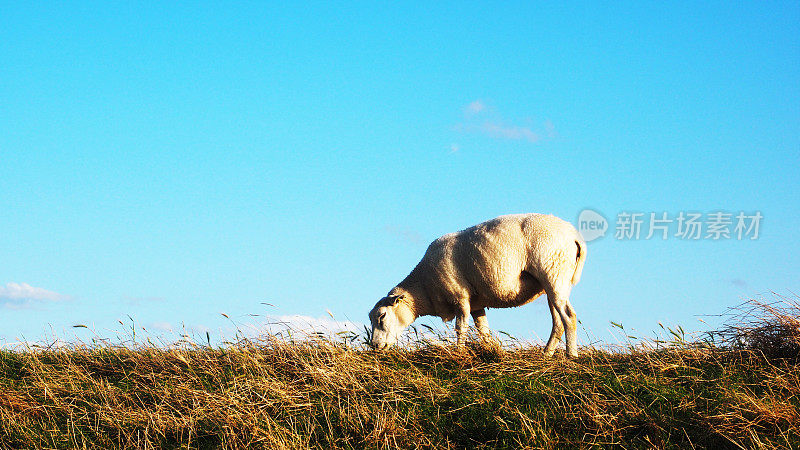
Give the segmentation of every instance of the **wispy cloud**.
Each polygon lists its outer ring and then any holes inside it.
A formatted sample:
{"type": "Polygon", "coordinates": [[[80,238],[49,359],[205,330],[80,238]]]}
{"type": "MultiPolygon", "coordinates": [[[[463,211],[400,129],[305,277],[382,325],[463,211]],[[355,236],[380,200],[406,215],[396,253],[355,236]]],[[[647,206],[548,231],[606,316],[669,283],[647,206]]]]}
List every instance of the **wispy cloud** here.
{"type": "Polygon", "coordinates": [[[455,129],[461,132],[482,134],[497,139],[526,141],[531,143],[535,143],[555,137],[555,127],[551,121],[547,120],[538,125],[534,124],[532,120],[528,119],[522,125],[511,122],[501,116],[495,108],[489,106],[482,100],[478,99],[467,104],[463,109],[463,121],[456,125],[455,129]]]}
{"type": "Polygon", "coordinates": [[[740,288],[745,289],[749,288],[749,284],[744,280],[740,278],[735,278],[731,280],[730,279],[730,283],[735,286],[740,288]]]}
{"type": "Polygon", "coordinates": [[[529,127],[525,127],[512,125],[506,125],[501,123],[486,121],[479,125],[478,130],[491,137],[514,140],[524,140],[535,143],[541,140],[541,136],[529,127]]]}
{"type": "Polygon", "coordinates": [[[267,321],[266,324],[255,327],[259,333],[267,332],[274,334],[281,333],[289,331],[303,335],[307,335],[320,334],[328,336],[343,332],[347,332],[358,333],[363,331],[363,324],[347,321],[336,320],[332,317],[313,317],[305,315],[296,315],[266,316],[267,321]]]}
{"type": "Polygon", "coordinates": [[[151,329],[153,330],[160,331],[169,332],[173,331],[173,325],[168,322],[153,322],[146,326],[146,327],[151,329]]]}
{"type": "Polygon", "coordinates": [[[203,334],[211,332],[213,330],[209,327],[201,324],[194,324],[190,325],[187,325],[186,328],[189,332],[194,333],[203,334]]]}
{"type": "Polygon", "coordinates": [[[12,309],[19,309],[31,307],[36,304],[44,302],[65,300],[69,298],[68,296],[41,288],[32,286],[26,283],[21,283],[9,282],[4,286],[0,286],[0,305],[12,309]]]}
{"type": "Polygon", "coordinates": [[[464,112],[465,116],[474,116],[483,112],[487,109],[486,105],[483,101],[479,99],[474,101],[470,103],[464,108],[464,112]]]}
{"type": "Polygon", "coordinates": [[[29,352],[32,350],[40,350],[44,349],[49,350],[63,348],[69,349],[74,347],[75,343],[66,341],[56,337],[53,341],[41,341],[17,340],[17,341],[0,344],[0,348],[16,352],[29,352]]]}
{"type": "Polygon", "coordinates": [[[415,230],[407,227],[403,227],[394,225],[386,225],[383,230],[390,234],[407,243],[414,245],[418,245],[423,242],[423,238],[421,234],[415,230]]]}

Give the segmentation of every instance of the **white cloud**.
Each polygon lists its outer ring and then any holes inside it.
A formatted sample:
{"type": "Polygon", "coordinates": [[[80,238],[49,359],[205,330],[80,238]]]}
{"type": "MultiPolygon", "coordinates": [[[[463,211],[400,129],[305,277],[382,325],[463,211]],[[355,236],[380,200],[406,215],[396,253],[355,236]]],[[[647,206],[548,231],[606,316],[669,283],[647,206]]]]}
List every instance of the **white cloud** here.
{"type": "Polygon", "coordinates": [[[505,125],[501,123],[486,121],[480,125],[479,130],[484,133],[492,137],[514,140],[525,140],[534,143],[541,140],[541,136],[529,127],[523,127],[511,125],[505,125]]]}
{"type": "Polygon", "coordinates": [[[347,332],[360,333],[363,329],[363,324],[347,321],[340,321],[333,318],[323,317],[317,318],[309,316],[296,314],[294,315],[266,316],[267,321],[264,325],[256,327],[258,331],[271,333],[274,334],[289,331],[303,335],[319,334],[328,335],[328,336],[343,332],[347,332]]]}
{"type": "Polygon", "coordinates": [[[169,322],[152,322],[154,323],[150,323],[148,328],[159,331],[169,332],[173,331],[173,327],[172,326],[169,322]]]}
{"type": "Polygon", "coordinates": [[[49,291],[42,288],[34,287],[26,283],[20,283],[8,282],[5,287],[0,287],[0,298],[4,299],[19,300],[60,300],[66,297],[55,292],[49,291]]]}
{"type": "Polygon", "coordinates": [[[468,117],[474,116],[479,114],[487,110],[487,106],[483,101],[479,99],[472,102],[467,105],[464,109],[464,114],[468,117]]]}
{"type": "Polygon", "coordinates": [[[22,340],[0,344],[0,348],[16,352],[29,352],[32,350],[49,350],[63,348],[72,348],[76,346],[76,343],[67,342],[59,338],[57,338],[51,342],[41,341],[41,342],[22,340]]]}
{"type": "Polygon", "coordinates": [[[744,280],[740,278],[735,278],[731,280],[730,279],[730,283],[735,286],[742,289],[749,288],[749,284],[744,280]]]}
{"type": "MultiPolygon", "coordinates": [[[[549,119],[537,126],[527,119],[528,125],[518,125],[504,119],[494,108],[489,106],[481,100],[475,100],[464,107],[464,121],[455,126],[456,131],[481,134],[497,139],[526,141],[532,143],[540,142],[545,139],[551,139],[556,136],[555,127],[549,119]]],[[[454,150],[451,146],[451,151],[456,151],[458,147],[454,150]]]]}
{"type": "Polygon", "coordinates": [[[418,245],[423,243],[423,238],[421,234],[415,230],[407,227],[396,226],[392,225],[387,225],[383,228],[387,233],[391,234],[403,241],[410,244],[414,245],[418,245]]]}
{"type": "Polygon", "coordinates": [[[187,330],[190,332],[203,334],[211,332],[211,328],[201,324],[195,324],[187,326],[187,330]]]}
{"type": "Polygon", "coordinates": [[[37,302],[52,301],[58,301],[68,299],[69,297],[58,293],[41,288],[32,286],[26,283],[21,283],[9,282],[4,286],[0,286],[0,305],[10,308],[26,308],[37,302]]]}

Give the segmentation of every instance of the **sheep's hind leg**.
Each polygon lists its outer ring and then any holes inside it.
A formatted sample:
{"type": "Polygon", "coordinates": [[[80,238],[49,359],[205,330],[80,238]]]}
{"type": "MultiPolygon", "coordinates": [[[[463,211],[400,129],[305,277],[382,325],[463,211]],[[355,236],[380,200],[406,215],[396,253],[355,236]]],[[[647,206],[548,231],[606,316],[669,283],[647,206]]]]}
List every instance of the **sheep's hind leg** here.
{"type": "MultiPolygon", "coordinates": [[[[571,358],[577,357],[577,318],[573,308],[569,302],[570,287],[568,283],[564,283],[559,286],[553,287],[549,287],[547,290],[548,303],[554,307],[557,311],[565,330],[566,350],[567,356],[571,358]]],[[[551,343],[552,342],[548,342],[548,347],[551,343]]],[[[549,349],[554,351],[554,348],[549,349]]]]}
{"type": "Polygon", "coordinates": [[[559,313],[551,299],[551,295],[548,295],[548,304],[552,318],[552,330],[548,341],[544,349],[544,354],[549,357],[553,355],[560,339],[564,332],[564,327],[559,313]]]}
{"type": "Polygon", "coordinates": [[[577,316],[569,301],[568,297],[565,302],[565,313],[570,319],[570,325],[566,328],[567,341],[566,339],[567,352],[567,356],[571,358],[577,358],[578,354],[577,349],[577,316]]]}

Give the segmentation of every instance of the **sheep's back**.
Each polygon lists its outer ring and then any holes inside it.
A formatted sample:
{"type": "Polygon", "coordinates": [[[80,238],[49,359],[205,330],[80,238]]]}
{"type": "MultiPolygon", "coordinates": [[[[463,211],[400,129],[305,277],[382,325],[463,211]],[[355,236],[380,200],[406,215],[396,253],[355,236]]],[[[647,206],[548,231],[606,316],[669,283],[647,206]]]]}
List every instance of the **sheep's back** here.
{"type": "Polygon", "coordinates": [[[530,300],[521,298],[532,292],[523,292],[526,276],[528,280],[527,289],[539,292],[540,282],[531,282],[530,277],[541,280],[545,273],[554,270],[566,256],[564,252],[577,233],[572,225],[554,216],[539,214],[520,214],[499,217],[457,232],[444,235],[430,244],[425,255],[409,277],[420,280],[433,303],[452,304],[467,296],[476,304],[495,307],[516,306],[530,300]]]}
{"type": "Polygon", "coordinates": [[[525,216],[503,216],[474,226],[461,231],[442,236],[430,245],[423,260],[426,271],[430,278],[429,283],[442,289],[441,297],[457,297],[467,295],[474,298],[506,297],[514,295],[519,286],[519,278],[527,263],[529,246],[521,225],[525,216]]]}

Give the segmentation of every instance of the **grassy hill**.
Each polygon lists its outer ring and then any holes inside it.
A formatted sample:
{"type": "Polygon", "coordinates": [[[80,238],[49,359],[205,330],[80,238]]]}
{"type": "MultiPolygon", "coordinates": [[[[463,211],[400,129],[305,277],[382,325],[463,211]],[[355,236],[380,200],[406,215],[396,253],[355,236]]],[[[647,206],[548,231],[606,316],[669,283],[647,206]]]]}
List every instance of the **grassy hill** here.
{"type": "Polygon", "coordinates": [[[562,448],[566,447],[685,448],[800,448],[800,321],[795,313],[759,305],[760,317],[745,319],[716,333],[717,345],[676,341],[630,348],[621,353],[584,348],[578,360],[543,359],[540,348],[525,345],[503,348],[473,344],[464,349],[419,342],[404,349],[380,353],[326,340],[293,342],[269,337],[257,342],[244,341],[221,348],[198,347],[185,349],[97,347],[0,352],[0,441],[5,448],[63,448],[86,447],[137,448],[332,448],[417,447],[562,448]]]}

